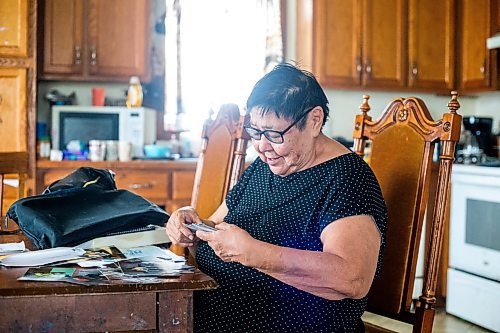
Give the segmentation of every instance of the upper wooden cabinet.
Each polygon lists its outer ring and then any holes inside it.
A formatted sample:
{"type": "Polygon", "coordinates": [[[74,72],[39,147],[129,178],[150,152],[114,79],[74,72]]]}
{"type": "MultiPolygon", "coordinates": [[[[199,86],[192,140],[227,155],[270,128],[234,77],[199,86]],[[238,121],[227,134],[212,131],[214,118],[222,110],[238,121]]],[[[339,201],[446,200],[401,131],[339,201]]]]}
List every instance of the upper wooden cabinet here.
{"type": "Polygon", "coordinates": [[[492,90],[498,88],[497,50],[488,50],[486,46],[485,40],[496,32],[498,5],[498,0],[459,0],[458,6],[459,34],[460,37],[459,44],[460,55],[458,69],[460,84],[460,91],[492,90]]]}
{"type": "Polygon", "coordinates": [[[322,0],[314,2],[313,13],[313,30],[314,34],[313,45],[313,56],[314,60],[312,66],[313,72],[317,74],[321,83],[330,86],[353,86],[361,84],[361,17],[360,8],[355,1],[345,0],[322,0]],[[330,12],[333,15],[325,15],[330,12]]]}
{"type": "Polygon", "coordinates": [[[435,1],[431,0],[297,0],[297,61],[314,72],[325,87],[336,88],[350,88],[363,87],[387,89],[399,89],[407,87],[416,90],[449,92],[454,82],[454,43],[454,15],[453,0],[435,1]],[[311,56],[304,49],[312,48],[311,56]]]}
{"type": "Polygon", "coordinates": [[[444,92],[448,93],[455,87],[454,74],[455,64],[454,62],[455,54],[454,50],[455,46],[455,0],[409,0],[409,78],[408,87],[413,88],[429,90],[433,92],[444,92]]]}
{"type": "Polygon", "coordinates": [[[320,81],[326,86],[363,86],[367,87],[382,86],[389,88],[397,88],[404,87],[406,74],[406,60],[405,37],[406,25],[404,0],[382,0],[378,1],[364,0],[360,1],[344,0],[321,0],[314,2],[313,14],[314,18],[313,71],[318,74],[320,81]],[[378,22],[382,18],[383,22],[378,22]]]}
{"type": "Polygon", "coordinates": [[[16,68],[0,67],[0,152],[7,152],[28,151],[28,118],[26,106],[27,106],[27,68],[16,68]]]}
{"type": "Polygon", "coordinates": [[[84,0],[46,0],[45,5],[44,30],[43,57],[43,70],[44,74],[66,74],[83,75],[83,47],[84,43],[83,22],[83,18],[84,14],[83,9],[84,0]]]}
{"type": "Polygon", "coordinates": [[[28,0],[2,0],[0,4],[0,56],[27,57],[28,55],[28,0]]]}
{"type": "Polygon", "coordinates": [[[41,78],[46,79],[55,79],[95,81],[99,80],[126,81],[129,77],[134,75],[139,76],[146,81],[149,75],[149,0],[46,0],[44,9],[43,60],[41,78]]]}
{"type": "Polygon", "coordinates": [[[377,1],[369,0],[362,0],[363,6],[362,54],[363,86],[370,87],[382,86],[388,88],[399,88],[404,87],[406,80],[407,57],[406,48],[406,36],[407,26],[405,17],[406,9],[406,4],[404,0],[381,0],[377,1]]]}

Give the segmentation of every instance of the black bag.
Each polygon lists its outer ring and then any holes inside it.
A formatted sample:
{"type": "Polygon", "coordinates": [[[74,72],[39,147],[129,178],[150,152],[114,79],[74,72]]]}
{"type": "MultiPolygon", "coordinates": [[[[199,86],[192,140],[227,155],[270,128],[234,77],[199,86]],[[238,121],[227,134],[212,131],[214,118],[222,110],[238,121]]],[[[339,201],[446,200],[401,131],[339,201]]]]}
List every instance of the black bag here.
{"type": "Polygon", "coordinates": [[[140,196],[126,190],[117,190],[112,173],[108,170],[89,168],[80,168],[68,176],[52,184],[40,195],[23,198],[12,204],[7,213],[7,217],[15,221],[37,249],[42,249],[63,246],[75,246],[91,239],[113,233],[144,227],[151,224],[163,226],[167,221],[169,216],[164,210],[140,196]]]}

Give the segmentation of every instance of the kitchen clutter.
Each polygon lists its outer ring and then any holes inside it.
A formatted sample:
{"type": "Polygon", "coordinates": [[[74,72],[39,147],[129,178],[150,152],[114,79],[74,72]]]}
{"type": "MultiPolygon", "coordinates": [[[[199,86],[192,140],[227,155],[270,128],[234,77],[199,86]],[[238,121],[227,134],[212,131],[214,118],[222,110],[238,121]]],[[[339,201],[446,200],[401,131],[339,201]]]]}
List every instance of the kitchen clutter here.
{"type": "Polygon", "coordinates": [[[135,159],[172,159],[196,157],[198,153],[193,151],[190,140],[185,138],[181,141],[177,140],[158,140],[153,144],[144,145],[143,149],[144,151],[143,156],[133,156],[133,146],[131,142],[120,140],[91,140],[87,143],[79,140],[71,140],[66,146],[65,150],[50,149],[50,140],[44,138],[39,140],[39,159],[50,159],[51,161],[74,160],[88,160],[96,162],[103,161],[117,161],[126,162],[135,159]]]}
{"type": "MultiPolygon", "coordinates": [[[[157,133],[157,121],[160,112],[155,109],[142,107],[143,99],[143,93],[139,77],[131,76],[125,98],[112,100],[118,91],[113,91],[114,87],[98,85],[89,87],[85,100],[89,100],[86,105],[66,105],[76,103],[76,95],[65,96],[55,89],[46,95],[46,99],[51,103],[46,124],[39,118],[37,125],[37,159],[41,160],[45,159],[53,161],[71,160],[78,161],[88,160],[97,162],[102,161],[124,161],[147,159],[172,159],[198,157],[201,144],[200,133],[190,130],[190,123],[184,114],[179,114],[174,125],[165,132],[157,133]],[[110,106],[109,103],[126,104],[126,106],[110,106]]],[[[119,90],[123,98],[124,90],[119,90]]]]}
{"type": "Polygon", "coordinates": [[[88,160],[96,162],[101,161],[130,161],[132,158],[132,145],[130,142],[114,140],[89,140],[88,145],[81,141],[77,140],[71,140],[67,145],[65,150],[62,151],[62,159],[67,160],[88,160]]]}
{"type": "Polygon", "coordinates": [[[493,123],[493,119],[488,117],[480,117],[470,116],[468,117],[463,117],[462,131],[460,141],[457,146],[457,150],[455,162],[461,164],[486,164],[498,161],[498,154],[495,148],[495,143],[496,139],[492,132],[493,123]]]}
{"type": "Polygon", "coordinates": [[[144,147],[145,157],[148,158],[161,158],[170,157],[171,149],[171,147],[165,145],[165,146],[155,144],[153,145],[145,145],[144,147]]]}
{"type": "Polygon", "coordinates": [[[77,99],[75,91],[68,95],[61,94],[58,90],[54,89],[48,92],[44,97],[46,101],[48,101],[50,106],[57,105],[76,105],[77,103],[77,99]]]}

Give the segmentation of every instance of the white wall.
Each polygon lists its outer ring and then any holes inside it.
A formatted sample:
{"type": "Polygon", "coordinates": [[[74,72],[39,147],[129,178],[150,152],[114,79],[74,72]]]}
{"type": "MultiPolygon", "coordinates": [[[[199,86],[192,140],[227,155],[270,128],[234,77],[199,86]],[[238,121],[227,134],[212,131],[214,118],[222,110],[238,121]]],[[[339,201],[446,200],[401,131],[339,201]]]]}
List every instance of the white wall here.
{"type": "Polygon", "coordinates": [[[76,93],[77,99],[76,104],[84,106],[92,106],[92,101],[91,92],[93,87],[101,87],[105,89],[106,97],[110,97],[114,99],[123,98],[126,96],[125,94],[129,84],[123,83],[120,84],[116,83],[80,82],[62,81],[42,81],[38,83],[37,98],[37,121],[48,123],[50,123],[49,104],[45,99],[45,95],[54,89],[63,95],[67,96],[74,92],[76,93]]]}
{"type": "MultiPolygon", "coordinates": [[[[376,117],[381,113],[387,104],[396,97],[408,97],[413,96],[421,98],[426,104],[433,117],[440,118],[441,114],[448,111],[447,106],[450,96],[446,96],[413,92],[376,92],[368,90],[343,90],[325,89],[326,94],[330,102],[331,117],[325,129],[325,133],[335,136],[343,136],[351,139],[355,115],[360,112],[358,107],[362,102],[362,96],[366,94],[370,95],[371,116],[376,117]]],[[[494,92],[482,93],[466,96],[459,96],[459,100],[461,107],[458,112],[465,116],[470,115],[490,117],[494,117],[494,129],[495,133],[500,133],[500,91],[494,92]]],[[[294,61],[296,54],[296,0],[287,0],[287,29],[286,34],[287,38],[286,47],[287,45],[286,55],[288,61],[294,61]]]]}

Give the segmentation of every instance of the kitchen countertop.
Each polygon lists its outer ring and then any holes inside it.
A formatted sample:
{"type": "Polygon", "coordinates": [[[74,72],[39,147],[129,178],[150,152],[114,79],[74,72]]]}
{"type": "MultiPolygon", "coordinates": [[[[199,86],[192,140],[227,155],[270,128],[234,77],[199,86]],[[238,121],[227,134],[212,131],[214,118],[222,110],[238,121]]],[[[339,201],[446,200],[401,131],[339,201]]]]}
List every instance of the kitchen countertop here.
{"type": "Polygon", "coordinates": [[[96,168],[103,168],[124,167],[137,168],[139,169],[162,166],[179,166],[196,164],[198,159],[196,158],[180,158],[175,160],[167,159],[142,159],[144,160],[136,159],[127,162],[115,161],[103,161],[95,162],[87,160],[76,161],[68,160],[58,161],[38,160],[36,164],[37,168],[59,168],[63,167],[74,168],[80,167],[84,165],[96,168]]]}
{"type": "Polygon", "coordinates": [[[489,187],[496,187],[500,186],[500,167],[487,167],[483,166],[471,165],[454,164],[452,168],[452,176],[451,183],[463,183],[474,184],[489,187]]]}
{"type": "Polygon", "coordinates": [[[500,167],[492,167],[486,166],[474,165],[468,164],[470,165],[460,164],[453,164],[452,168],[452,172],[454,173],[479,175],[492,176],[500,175],[500,167]]]}

